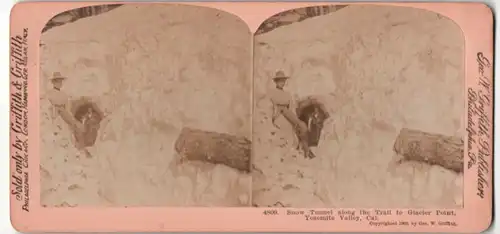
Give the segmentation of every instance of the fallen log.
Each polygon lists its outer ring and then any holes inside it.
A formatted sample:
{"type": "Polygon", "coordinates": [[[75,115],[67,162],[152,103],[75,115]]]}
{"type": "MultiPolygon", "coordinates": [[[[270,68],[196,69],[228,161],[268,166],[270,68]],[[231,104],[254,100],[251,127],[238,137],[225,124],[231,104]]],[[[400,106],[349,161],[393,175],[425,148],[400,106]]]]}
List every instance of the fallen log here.
{"type": "Polygon", "coordinates": [[[404,128],[403,128],[397,137],[394,144],[394,151],[398,154],[402,156],[404,160],[417,161],[427,163],[431,165],[438,165],[445,168],[459,173],[463,172],[464,162],[464,143],[461,138],[430,133],[404,128]]]}
{"type": "Polygon", "coordinates": [[[188,128],[183,128],[175,143],[175,151],[181,156],[181,160],[201,161],[214,164],[222,164],[246,173],[250,172],[251,164],[251,141],[243,137],[234,136],[229,134],[205,131],[188,128]]]}

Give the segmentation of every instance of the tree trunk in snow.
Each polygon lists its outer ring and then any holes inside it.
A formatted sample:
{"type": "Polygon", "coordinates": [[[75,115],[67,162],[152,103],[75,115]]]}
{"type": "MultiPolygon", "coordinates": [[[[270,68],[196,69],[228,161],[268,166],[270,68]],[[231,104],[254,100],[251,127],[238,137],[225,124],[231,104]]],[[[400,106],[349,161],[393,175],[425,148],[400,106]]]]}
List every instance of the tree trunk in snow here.
{"type": "Polygon", "coordinates": [[[243,137],[234,136],[229,134],[212,132],[188,128],[183,128],[178,138],[175,143],[175,150],[179,153],[183,160],[188,160],[201,161],[216,164],[222,164],[246,173],[250,171],[251,163],[251,141],[243,137]]]}
{"type": "Polygon", "coordinates": [[[394,146],[394,151],[400,155],[402,155],[405,160],[410,160],[424,162],[433,165],[438,165],[458,173],[463,172],[464,162],[464,141],[460,138],[430,133],[404,128],[403,128],[396,139],[394,146]]]}

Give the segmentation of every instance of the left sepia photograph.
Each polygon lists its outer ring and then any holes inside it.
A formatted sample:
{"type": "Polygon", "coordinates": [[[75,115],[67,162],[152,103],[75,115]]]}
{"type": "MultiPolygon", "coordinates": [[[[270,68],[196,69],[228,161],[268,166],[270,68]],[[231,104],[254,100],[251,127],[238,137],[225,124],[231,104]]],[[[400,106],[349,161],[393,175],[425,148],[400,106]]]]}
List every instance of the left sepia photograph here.
{"type": "Polygon", "coordinates": [[[211,8],[180,5],[141,4],[99,5],[69,10],[52,17],[43,30],[40,43],[40,113],[39,117],[41,192],[40,196],[42,207],[116,206],[121,207],[139,206],[217,207],[243,207],[251,205],[252,181],[250,174],[251,156],[251,137],[252,83],[251,79],[252,35],[245,23],[236,16],[211,8]]]}

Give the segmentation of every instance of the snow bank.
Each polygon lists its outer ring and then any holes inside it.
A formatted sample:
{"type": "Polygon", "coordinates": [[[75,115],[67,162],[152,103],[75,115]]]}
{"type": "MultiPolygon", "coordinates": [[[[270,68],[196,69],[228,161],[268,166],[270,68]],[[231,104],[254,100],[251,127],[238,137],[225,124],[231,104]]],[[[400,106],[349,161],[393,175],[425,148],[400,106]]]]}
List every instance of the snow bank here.
{"type": "Polygon", "coordinates": [[[53,72],[58,71],[69,77],[64,88],[67,93],[75,97],[86,96],[92,97],[108,114],[101,127],[97,142],[89,151],[95,156],[90,159],[79,157],[70,140],[67,126],[58,119],[51,120],[50,104],[42,97],[41,118],[41,166],[43,170],[41,203],[48,206],[73,205],[108,205],[123,206],[148,205],[237,206],[248,205],[250,179],[224,166],[206,166],[205,172],[201,172],[200,165],[175,165],[173,145],[178,133],[183,126],[250,137],[251,91],[250,67],[251,49],[251,36],[244,22],[232,15],[212,9],[178,5],[151,5],[141,4],[123,6],[104,14],[79,20],[47,31],[42,37],[41,58],[41,95],[49,87],[48,78],[53,72]]]}
{"type": "Polygon", "coordinates": [[[399,165],[393,163],[397,157],[391,148],[400,129],[404,127],[453,136],[463,136],[464,92],[463,88],[464,76],[463,60],[464,52],[464,40],[460,28],[450,20],[430,11],[399,7],[363,5],[348,6],[330,14],[309,19],[276,29],[256,37],[254,67],[255,85],[255,111],[254,132],[256,177],[254,181],[254,203],[261,206],[273,205],[279,200],[283,205],[314,207],[453,207],[462,206],[462,177],[441,167],[406,163],[399,165]],[[291,133],[276,130],[270,122],[270,106],[265,94],[272,85],[271,77],[278,69],[283,69],[292,77],[286,88],[298,98],[313,95],[323,100],[332,116],[325,124],[320,145],[314,151],[318,157],[307,161],[279,138],[290,139],[291,133]]]}

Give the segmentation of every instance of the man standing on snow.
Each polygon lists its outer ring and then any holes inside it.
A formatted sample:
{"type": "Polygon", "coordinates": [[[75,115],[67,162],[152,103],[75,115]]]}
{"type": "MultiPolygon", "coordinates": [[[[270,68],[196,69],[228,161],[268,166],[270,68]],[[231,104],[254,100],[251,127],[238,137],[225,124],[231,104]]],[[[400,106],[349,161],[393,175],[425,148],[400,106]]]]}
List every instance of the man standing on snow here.
{"type": "Polygon", "coordinates": [[[295,113],[291,110],[292,100],[292,96],[287,92],[284,89],[286,82],[290,77],[286,76],[283,71],[278,71],[272,79],[275,84],[275,89],[271,90],[270,95],[273,106],[272,122],[275,124],[275,120],[282,114],[293,127],[299,139],[299,145],[302,149],[304,153],[304,157],[309,158],[314,158],[315,156],[309,148],[308,141],[308,129],[305,123],[298,118],[295,113]]]}
{"type": "Polygon", "coordinates": [[[48,91],[47,95],[50,102],[55,109],[56,112],[64,121],[70,128],[75,138],[75,147],[79,150],[84,152],[87,157],[91,157],[90,153],[86,150],[82,142],[84,135],[84,125],[77,120],[72,114],[70,103],[70,97],[62,90],[63,82],[67,79],[64,75],[63,77],[60,72],[54,72],[52,77],[50,78],[53,88],[48,91]]]}

